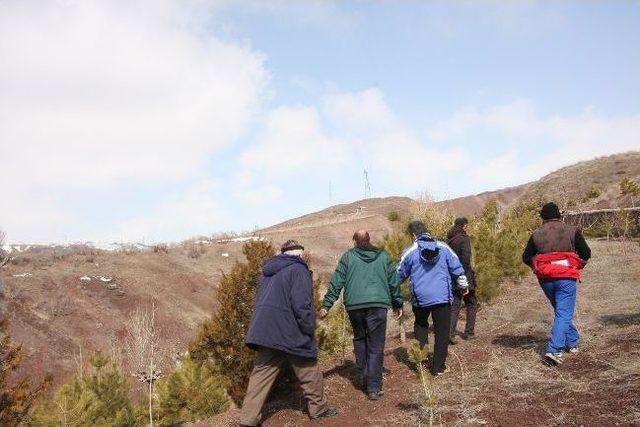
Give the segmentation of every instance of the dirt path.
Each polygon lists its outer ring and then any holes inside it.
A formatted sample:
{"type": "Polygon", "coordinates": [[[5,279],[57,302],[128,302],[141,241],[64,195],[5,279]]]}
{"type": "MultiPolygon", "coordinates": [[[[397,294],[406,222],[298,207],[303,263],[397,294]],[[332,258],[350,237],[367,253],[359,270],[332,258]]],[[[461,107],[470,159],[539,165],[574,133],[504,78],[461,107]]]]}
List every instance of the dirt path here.
{"type": "MultiPolygon", "coordinates": [[[[583,425],[587,426],[640,425],[640,248],[638,244],[591,242],[594,258],[585,271],[578,298],[577,326],[582,335],[581,353],[570,357],[560,368],[547,367],[541,360],[552,318],[552,312],[542,292],[532,276],[507,290],[496,302],[483,308],[479,314],[478,339],[450,347],[449,362],[451,373],[433,380],[433,390],[438,400],[433,409],[435,425],[483,425],[516,426],[539,425],[583,425]]],[[[354,426],[429,425],[428,411],[421,406],[422,399],[415,372],[405,350],[394,336],[389,336],[385,364],[385,397],[373,403],[352,385],[350,364],[344,367],[331,364],[324,366],[327,397],[341,411],[338,416],[319,422],[311,422],[300,410],[300,395],[296,393],[269,403],[265,409],[265,426],[354,426]]],[[[234,425],[229,422],[237,417],[237,410],[196,425],[234,425]]]]}

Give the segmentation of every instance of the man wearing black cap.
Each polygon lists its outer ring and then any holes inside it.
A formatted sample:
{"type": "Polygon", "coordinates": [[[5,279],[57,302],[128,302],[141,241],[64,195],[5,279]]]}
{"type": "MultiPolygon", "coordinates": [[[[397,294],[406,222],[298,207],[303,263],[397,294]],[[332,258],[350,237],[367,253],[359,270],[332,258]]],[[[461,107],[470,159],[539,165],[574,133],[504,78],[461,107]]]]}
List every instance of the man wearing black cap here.
{"type": "Polygon", "coordinates": [[[453,289],[453,301],[451,309],[451,321],[450,344],[456,344],[457,342],[455,337],[460,309],[463,301],[466,309],[466,321],[464,333],[461,337],[466,340],[474,338],[475,332],[475,326],[477,310],[477,300],[475,292],[476,285],[475,280],[475,273],[471,266],[472,252],[471,239],[467,233],[468,219],[465,217],[460,217],[455,219],[454,225],[447,234],[447,243],[458,257],[464,269],[468,284],[468,293],[463,297],[459,289],[453,289]]]}
{"type": "Polygon", "coordinates": [[[285,363],[290,364],[300,383],[307,405],[310,418],[315,419],[336,415],[336,407],[327,405],[324,395],[323,378],[317,364],[317,345],[315,339],[315,329],[316,323],[313,296],[311,272],[303,259],[304,247],[296,240],[289,240],[281,247],[281,254],[274,256],[265,262],[259,281],[256,303],[246,339],[247,345],[257,351],[254,368],[251,374],[241,412],[241,425],[255,426],[260,424],[262,408],[272,386],[285,363]]]}
{"type": "Polygon", "coordinates": [[[546,360],[551,364],[558,365],[563,362],[563,351],[573,354],[578,353],[579,334],[573,322],[576,301],[577,283],[580,278],[580,272],[592,254],[579,228],[563,223],[558,206],[551,201],[542,207],[540,214],[543,220],[543,224],[533,232],[526,246],[522,257],[524,262],[530,266],[538,278],[543,291],[553,307],[555,316],[545,356],[546,360]]]}

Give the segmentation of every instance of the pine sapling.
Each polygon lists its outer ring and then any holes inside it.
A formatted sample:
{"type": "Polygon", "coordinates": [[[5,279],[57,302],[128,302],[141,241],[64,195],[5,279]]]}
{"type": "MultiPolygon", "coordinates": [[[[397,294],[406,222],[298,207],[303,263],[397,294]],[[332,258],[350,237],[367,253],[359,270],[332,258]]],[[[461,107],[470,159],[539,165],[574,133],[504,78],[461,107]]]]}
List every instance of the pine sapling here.
{"type": "Polygon", "coordinates": [[[416,340],[412,340],[408,349],[408,353],[409,359],[415,364],[418,378],[422,387],[423,395],[422,405],[428,410],[429,416],[429,426],[433,426],[434,418],[434,411],[437,400],[434,394],[432,384],[432,377],[430,372],[424,368],[423,362],[426,360],[428,353],[428,345],[421,348],[419,342],[416,340]]]}

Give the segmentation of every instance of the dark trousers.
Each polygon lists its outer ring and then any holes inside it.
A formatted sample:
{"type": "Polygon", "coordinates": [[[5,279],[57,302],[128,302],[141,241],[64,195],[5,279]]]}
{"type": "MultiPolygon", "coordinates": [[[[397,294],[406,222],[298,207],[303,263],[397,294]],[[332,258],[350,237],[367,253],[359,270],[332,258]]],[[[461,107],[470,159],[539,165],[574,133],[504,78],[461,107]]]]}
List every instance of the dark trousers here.
{"type": "Polygon", "coordinates": [[[434,345],[433,364],[431,369],[432,373],[442,372],[445,368],[445,364],[448,350],[451,314],[451,304],[438,304],[433,306],[423,307],[412,306],[415,318],[414,329],[415,337],[422,348],[428,341],[428,317],[431,315],[434,327],[435,338],[434,345]]]}
{"type": "Polygon", "coordinates": [[[348,313],[352,327],[354,336],[353,340],[356,368],[362,373],[365,387],[367,392],[376,392],[382,390],[382,376],[385,340],[386,334],[387,308],[362,308],[364,309],[349,310],[348,313]]]}
{"type": "Polygon", "coordinates": [[[454,298],[451,308],[451,337],[455,336],[459,314],[461,309],[462,301],[464,301],[466,312],[465,334],[473,334],[475,326],[477,310],[477,299],[475,294],[475,290],[470,290],[468,294],[463,297],[462,298],[460,293],[455,290],[453,294],[454,298]]]}

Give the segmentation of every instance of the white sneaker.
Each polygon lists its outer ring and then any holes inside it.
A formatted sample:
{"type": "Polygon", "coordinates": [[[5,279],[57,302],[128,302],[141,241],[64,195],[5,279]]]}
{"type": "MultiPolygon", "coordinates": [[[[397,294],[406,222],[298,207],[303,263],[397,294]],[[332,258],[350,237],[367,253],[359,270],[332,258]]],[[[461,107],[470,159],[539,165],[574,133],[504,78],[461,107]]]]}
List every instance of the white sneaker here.
{"type": "Polygon", "coordinates": [[[562,357],[562,353],[545,353],[545,358],[550,364],[555,365],[559,365],[563,363],[562,357]]]}
{"type": "Polygon", "coordinates": [[[567,352],[571,354],[578,354],[579,352],[579,348],[577,347],[574,347],[567,349],[567,352]]]}

